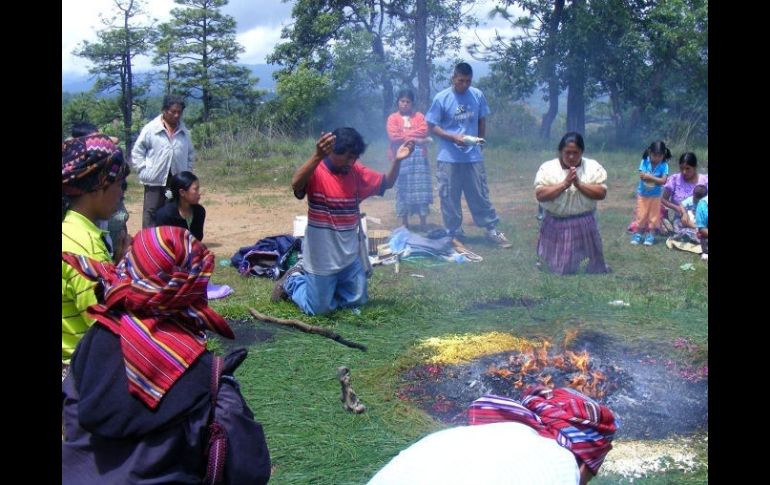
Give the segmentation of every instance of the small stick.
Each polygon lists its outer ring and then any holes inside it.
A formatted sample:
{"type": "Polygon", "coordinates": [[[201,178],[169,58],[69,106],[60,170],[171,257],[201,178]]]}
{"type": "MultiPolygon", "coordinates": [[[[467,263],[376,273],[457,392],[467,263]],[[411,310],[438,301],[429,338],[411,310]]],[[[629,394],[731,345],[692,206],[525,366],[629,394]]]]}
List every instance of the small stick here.
{"type": "Polygon", "coordinates": [[[298,320],[278,318],[263,314],[252,308],[249,308],[249,312],[255,317],[261,321],[283,325],[293,327],[304,332],[318,334],[326,337],[352,348],[357,348],[363,351],[367,350],[367,346],[345,339],[338,334],[328,329],[321,327],[308,324],[298,320]]]}
{"type": "Polygon", "coordinates": [[[350,382],[350,370],[344,366],[340,366],[337,371],[337,375],[341,385],[341,389],[342,393],[341,400],[343,403],[344,408],[357,414],[365,411],[365,406],[359,401],[355,392],[352,388],[350,382]]]}

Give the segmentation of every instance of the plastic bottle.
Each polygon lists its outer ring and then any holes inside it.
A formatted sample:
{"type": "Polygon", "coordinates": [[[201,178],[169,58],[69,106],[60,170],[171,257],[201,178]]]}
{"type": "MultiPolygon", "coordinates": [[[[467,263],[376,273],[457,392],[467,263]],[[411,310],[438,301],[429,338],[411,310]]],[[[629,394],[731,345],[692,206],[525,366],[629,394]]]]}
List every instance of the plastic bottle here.
{"type": "Polygon", "coordinates": [[[631,305],[630,304],[621,300],[614,300],[609,302],[609,305],[614,306],[623,306],[627,307],[631,305]]]}
{"type": "Polygon", "coordinates": [[[473,136],[469,135],[465,135],[463,138],[464,143],[467,145],[482,145],[485,143],[485,139],[483,138],[473,136]]]}

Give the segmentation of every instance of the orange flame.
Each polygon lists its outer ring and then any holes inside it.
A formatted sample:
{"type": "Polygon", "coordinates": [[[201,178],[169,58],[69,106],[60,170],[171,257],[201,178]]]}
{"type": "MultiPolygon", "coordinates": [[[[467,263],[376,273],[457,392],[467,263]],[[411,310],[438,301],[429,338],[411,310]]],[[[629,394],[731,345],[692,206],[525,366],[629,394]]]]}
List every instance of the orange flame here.
{"type": "Polygon", "coordinates": [[[537,349],[537,362],[542,366],[548,365],[548,350],[551,345],[547,340],[544,340],[541,348],[537,349]]]}
{"type": "MultiPolygon", "coordinates": [[[[569,380],[568,385],[578,391],[599,399],[605,395],[602,383],[608,379],[601,371],[590,369],[590,354],[586,351],[578,353],[567,350],[562,354],[548,355],[550,349],[553,345],[545,339],[540,347],[516,354],[508,357],[508,368],[498,368],[494,363],[488,367],[487,374],[501,377],[515,379],[512,384],[516,390],[526,385],[525,378],[529,373],[545,386],[552,387],[557,384],[551,374],[536,375],[548,367],[555,367],[564,371],[571,372],[577,371],[569,380]]],[[[577,330],[568,330],[565,336],[565,342],[573,340],[577,334],[577,330]]]]}
{"type": "Polygon", "coordinates": [[[550,360],[551,365],[560,369],[564,369],[566,367],[566,363],[564,357],[561,355],[555,355],[557,356],[553,356],[550,360]]]}
{"type": "Polygon", "coordinates": [[[495,371],[494,374],[495,374],[501,377],[507,377],[514,374],[514,372],[504,368],[495,371]]]}
{"type": "Polygon", "coordinates": [[[588,352],[584,351],[580,354],[576,354],[570,351],[566,351],[565,354],[570,360],[573,366],[575,367],[583,373],[587,372],[589,357],[588,352]]]}
{"type": "Polygon", "coordinates": [[[521,373],[525,374],[528,373],[533,370],[538,370],[537,366],[536,359],[532,358],[528,358],[524,363],[521,368],[521,373]]]}

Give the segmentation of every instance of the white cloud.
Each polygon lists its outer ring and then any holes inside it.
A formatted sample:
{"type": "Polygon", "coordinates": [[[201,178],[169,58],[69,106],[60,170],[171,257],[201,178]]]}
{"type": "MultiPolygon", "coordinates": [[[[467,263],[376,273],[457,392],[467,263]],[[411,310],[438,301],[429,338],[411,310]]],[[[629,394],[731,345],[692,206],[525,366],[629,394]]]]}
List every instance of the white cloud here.
{"type": "MultiPolygon", "coordinates": [[[[279,0],[230,0],[229,4],[223,9],[226,13],[234,15],[239,29],[248,29],[237,34],[237,40],[245,48],[245,52],[239,57],[239,62],[246,64],[262,64],[280,41],[281,27],[291,22],[291,3],[284,3],[279,0]]],[[[96,41],[96,31],[104,28],[99,15],[110,16],[117,12],[113,0],[62,0],[62,74],[86,74],[89,62],[70,53],[84,40],[96,41]]],[[[487,15],[497,2],[493,0],[485,0],[477,3],[470,11],[480,19],[480,26],[474,30],[462,29],[461,34],[463,49],[460,56],[466,56],[465,48],[469,43],[478,42],[477,35],[487,43],[494,38],[496,27],[501,35],[509,36],[513,31],[503,19],[488,20],[487,15]]],[[[145,0],[144,9],[150,16],[160,22],[167,21],[170,17],[170,10],[177,6],[172,0],[145,0]]],[[[149,58],[139,57],[134,60],[137,71],[152,69],[149,58]]]]}
{"type": "MultiPolygon", "coordinates": [[[[514,34],[515,30],[511,27],[510,23],[498,15],[493,19],[488,19],[488,13],[493,10],[497,2],[493,0],[485,0],[477,3],[475,7],[469,11],[470,14],[475,14],[479,21],[479,25],[473,29],[461,29],[460,32],[462,45],[461,56],[467,53],[466,49],[469,44],[477,44],[482,43],[490,46],[495,40],[498,35],[505,39],[510,37],[514,34]]],[[[509,7],[510,12],[519,14],[523,11],[516,7],[509,7]]]]}
{"type": "Polygon", "coordinates": [[[272,53],[276,44],[280,42],[281,26],[275,26],[273,27],[256,27],[237,35],[237,41],[245,48],[245,52],[240,55],[239,62],[245,64],[266,64],[266,56],[272,53]]]}
{"type": "MultiPolygon", "coordinates": [[[[85,40],[92,41],[97,41],[96,32],[106,27],[101,18],[109,18],[118,13],[117,9],[113,0],[62,0],[62,73],[81,74],[87,73],[90,63],[82,58],[72,55],[72,51],[85,40]]],[[[144,10],[148,14],[139,21],[147,24],[150,17],[162,22],[168,20],[170,16],[169,12],[175,5],[172,0],[150,0],[144,3],[144,10]]],[[[140,60],[136,65],[140,70],[148,68],[150,64],[149,59],[140,60]]]]}
{"type": "MultiPolygon", "coordinates": [[[[283,4],[280,0],[230,0],[229,4],[223,8],[224,12],[235,17],[239,31],[249,25],[249,30],[237,34],[238,41],[246,48],[246,52],[241,55],[240,62],[248,64],[263,63],[266,55],[271,52],[280,37],[281,23],[281,15],[285,15],[285,23],[290,20],[291,4],[283,4]]],[[[97,39],[95,32],[104,28],[99,15],[110,16],[117,12],[113,0],[62,0],[62,72],[72,74],[86,74],[89,66],[89,62],[70,53],[84,40],[93,41],[97,39]]],[[[180,7],[171,0],[146,0],[143,8],[152,19],[162,22],[169,21],[171,8],[180,7]]],[[[137,57],[135,67],[140,71],[152,68],[149,57],[137,57]]]]}

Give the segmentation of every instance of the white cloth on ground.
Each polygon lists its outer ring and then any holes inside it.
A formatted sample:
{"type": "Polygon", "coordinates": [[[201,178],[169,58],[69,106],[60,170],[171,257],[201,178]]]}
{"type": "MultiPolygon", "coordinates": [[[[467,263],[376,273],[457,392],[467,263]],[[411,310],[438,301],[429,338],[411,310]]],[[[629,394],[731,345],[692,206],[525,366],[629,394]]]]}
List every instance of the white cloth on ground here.
{"type": "Polygon", "coordinates": [[[395,457],[370,480],[368,485],[458,485],[481,484],[514,485],[577,485],[580,481],[580,473],[575,455],[552,439],[540,436],[534,429],[515,421],[482,425],[456,427],[430,434],[401,452],[395,457]]]}

